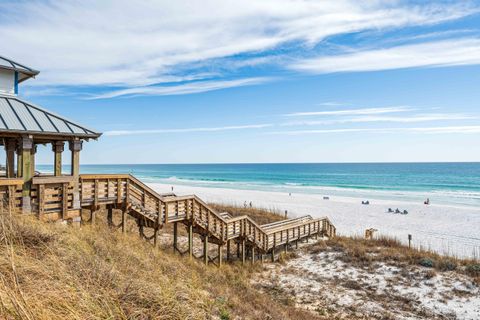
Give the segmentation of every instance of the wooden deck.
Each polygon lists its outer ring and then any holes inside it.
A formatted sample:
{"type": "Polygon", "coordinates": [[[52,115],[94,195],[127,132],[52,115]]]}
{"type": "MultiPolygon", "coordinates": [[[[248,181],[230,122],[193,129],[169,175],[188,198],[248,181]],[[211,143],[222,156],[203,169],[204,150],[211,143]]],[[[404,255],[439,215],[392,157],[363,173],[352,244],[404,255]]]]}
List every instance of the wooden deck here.
{"type": "MultiPolygon", "coordinates": [[[[125,221],[127,213],[137,220],[140,234],[145,235],[144,228],[151,228],[154,236],[144,238],[153,239],[154,244],[157,245],[158,234],[166,224],[173,224],[174,249],[177,247],[178,224],[185,225],[188,235],[188,254],[193,257],[193,240],[194,234],[200,235],[203,242],[203,258],[206,264],[212,259],[208,256],[208,244],[213,243],[219,247],[216,262],[220,265],[222,261],[223,246],[227,245],[227,258],[231,257],[230,249],[232,242],[236,244],[238,258],[244,263],[248,257],[253,262],[269,253],[273,261],[279,249],[285,250],[301,241],[314,237],[335,237],[336,229],[327,217],[317,218],[306,216],[267,224],[259,225],[248,216],[231,217],[228,213],[216,211],[195,195],[179,196],[172,194],[159,194],[132,175],[88,174],[80,176],[80,207],[75,208],[73,193],[73,176],[33,177],[31,189],[31,203],[32,213],[37,214],[40,220],[49,221],[73,219],[78,221],[82,208],[91,209],[92,217],[99,208],[106,207],[111,220],[113,208],[122,209],[122,222],[120,226],[125,232],[125,221]]],[[[0,196],[11,211],[22,213],[22,179],[0,179],[0,196]]]]}

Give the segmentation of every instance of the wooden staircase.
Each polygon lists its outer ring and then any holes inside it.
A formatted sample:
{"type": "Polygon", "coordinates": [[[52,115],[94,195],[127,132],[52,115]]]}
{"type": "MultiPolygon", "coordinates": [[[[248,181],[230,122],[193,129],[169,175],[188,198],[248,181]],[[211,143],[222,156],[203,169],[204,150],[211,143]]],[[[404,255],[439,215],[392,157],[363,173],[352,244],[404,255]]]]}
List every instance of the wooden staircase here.
{"type": "MultiPolygon", "coordinates": [[[[157,244],[159,233],[166,225],[173,224],[173,237],[174,247],[177,251],[178,224],[185,226],[188,234],[188,254],[193,257],[193,242],[194,234],[200,235],[203,242],[203,258],[206,263],[210,261],[208,245],[213,243],[219,246],[216,259],[219,266],[223,260],[222,255],[226,244],[227,259],[232,259],[231,250],[232,243],[237,246],[237,258],[244,262],[249,258],[252,262],[259,258],[263,260],[264,254],[270,254],[273,261],[280,249],[287,250],[288,248],[312,237],[334,237],[336,232],[334,225],[326,217],[320,218],[306,216],[260,225],[247,216],[232,217],[228,212],[218,212],[195,195],[177,196],[173,193],[163,194],[158,193],[133,176],[124,174],[80,174],[79,190],[80,206],[75,205],[72,184],[72,177],[48,177],[34,178],[31,194],[32,213],[37,214],[40,219],[47,221],[79,219],[81,208],[91,210],[92,220],[100,207],[107,207],[109,223],[112,223],[113,209],[122,209],[122,222],[117,226],[126,231],[126,214],[136,219],[141,235],[157,244]],[[145,228],[153,229],[153,235],[145,236],[145,228]]],[[[0,183],[0,196],[13,212],[22,212],[22,189],[23,181],[19,179],[9,179],[0,183]]]]}

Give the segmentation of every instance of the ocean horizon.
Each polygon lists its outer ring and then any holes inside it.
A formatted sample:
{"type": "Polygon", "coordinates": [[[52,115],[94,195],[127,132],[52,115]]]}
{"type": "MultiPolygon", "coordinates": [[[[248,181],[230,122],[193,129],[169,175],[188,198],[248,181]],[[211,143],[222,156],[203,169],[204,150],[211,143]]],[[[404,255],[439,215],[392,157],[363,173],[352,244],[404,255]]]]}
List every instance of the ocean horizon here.
{"type": "MultiPolygon", "coordinates": [[[[255,163],[175,164],[88,164],[79,166],[81,173],[121,173],[134,175],[148,183],[158,183],[232,189],[269,191],[291,193],[322,194],[328,196],[345,196],[369,199],[384,199],[417,202],[424,201],[427,197],[433,203],[468,206],[480,206],[480,162],[413,162],[411,163],[255,163]]],[[[54,171],[52,165],[37,165],[37,169],[45,173],[54,171]]],[[[64,166],[64,172],[68,172],[70,166],[64,166]]]]}

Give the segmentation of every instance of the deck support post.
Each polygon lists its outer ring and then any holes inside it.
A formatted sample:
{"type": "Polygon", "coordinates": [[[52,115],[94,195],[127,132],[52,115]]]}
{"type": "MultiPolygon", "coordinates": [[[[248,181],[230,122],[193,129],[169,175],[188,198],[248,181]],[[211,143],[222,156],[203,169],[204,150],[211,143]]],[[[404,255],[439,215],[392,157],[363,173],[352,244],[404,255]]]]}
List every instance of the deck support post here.
{"type": "Polygon", "coordinates": [[[57,141],[53,143],[52,144],[52,150],[54,153],[54,176],[61,176],[62,174],[62,153],[64,150],[64,142],[62,141],[57,141]]]}
{"type": "Polygon", "coordinates": [[[218,266],[221,267],[222,265],[223,256],[222,258],[223,251],[223,247],[220,243],[218,246],[218,266]]]}
{"type": "Polygon", "coordinates": [[[159,229],[160,229],[158,225],[157,224],[154,228],[154,247],[157,247],[158,245],[158,237],[159,229]]]}
{"type": "Polygon", "coordinates": [[[246,240],[244,239],[243,238],[241,242],[242,244],[242,264],[245,264],[246,258],[246,240]]]}
{"type": "Polygon", "coordinates": [[[227,240],[227,261],[230,261],[231,259],[231,240],[227,240]]]}
{"type": "Polygon", "coordinates": [[[255,249],[253,246],[251,249],[251,263],[254,264],[255,262],[255,249]]]}
{"type": "Polygon", "coordinates": [[[15,139],[7,138],[4,143],[6,152],[6,174],[7,178],[14,178],[15,176],[15,153],[16,143],[15,139]]]}
{"type": "Polygon", "coordinates": [[[205,265],[208,265],[209,260],[208,249],[208,234],[204,236],[203,243],[203,247],[204,261],[205,265]]]}
{"type": "Polygon", "coordinates": [[[113,225],[113,206],[109,206],[107,209],[107,222],[109,227],[112,227],[113,225]]]}
{"type": "Polygon", "coordinates": [[[123,208],[122,209],[122,217],[121,215],[122,220],[121,229],[122,229],[122,233],[125,233],[126,231],[126,216],[127,208],[125,207],[123,208]]]}
{"type": "Polygon", "coordinates": [[[80,183],[79,178],[80,152],[82,149],[82,140],[73,140],[69,142],[69,148],[71,152],[71,174],[73,177],[73,199],[72,203],[73,209],[81,209],[80,198],[80,191],[79,187],[80,183]]]}
{"type": "Polygon", "coordinates": [[[241,256],[240,255],[240,241],[238,241],[236,242],[237,252],[237,257],[239,260],[241,256]]]}
{"type": "Polygon", "coordinates": [[[20,167],[16,168],[20,171],[21,169],[21,176],[24,182],[22,190],[22,213],[31,213],[31,200],[30,196],[31,192],[31,186],[33,174],[32,169],[32,150],[34,147],[33,140],[31,136],[23,136],[19,141],[19,154],[21,154],[20,161],[21,159],[20,167]]]}
{"type": "Polygon", "coordinates": [[[296,240],[295,243],[295,248],[298,249],[298,240],[296,240]]]}
{"type": "Polygon", "coordinates": [[[177,243],[178,229],[177,222],[174,222],[173,227],[173,252],[175,253],[177,250],[177,243]]]}
{"type": "Polygon", "coordinates": [[[139,234],[140,238],[143,238],[144,232],[144,228],[143,223],[141,219],[138,219],[138,222],[137,222],[139,230],[139,234]]]}
{"type": "Polygon", "coordinates": [[[193,225],[191,224],[189,224],[188,229],[188,244],[189,258],[192,258],[193,256],[193,225]]]}
{"type": "Polygon", "coordinates": [[[96,216],[96,210],[97,210],[96,206],[91,206],[90,209],[90,222],[91,224],[95,224],[96,216]]]}
{"type": "Polygon", "coordinates": [[[274,262],[275,262],[275,247],[272,247],[271,256],[271,261],[274,262]]]}

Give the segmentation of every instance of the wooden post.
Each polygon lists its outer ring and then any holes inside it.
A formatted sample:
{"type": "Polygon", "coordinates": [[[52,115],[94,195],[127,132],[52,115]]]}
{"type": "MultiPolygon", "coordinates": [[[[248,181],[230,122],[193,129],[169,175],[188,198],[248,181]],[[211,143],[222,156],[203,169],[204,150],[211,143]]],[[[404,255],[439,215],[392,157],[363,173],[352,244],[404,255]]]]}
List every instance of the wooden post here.
{"type": "Polygon", "coordinates": [[[203,250],[204,256],[204,261],[205,265],[208,265],[209,260],[208,251],[208,234],[204,236],[203,250]]]}
{"type": "Polygon", "coordinates": [[[61,215],[62,213],[62,219],[65,220],[68,218],[68,188],[69,184],[67,183],[63,183],[62,186],[62,210],[61,215]]]}
{"type": "Polygon", "coordinates": [[[90,215],[90,220],[91,224],[95,224],[96,217],[96,213],[97,207],[94,205],[91,206],[90,215]]]}
{"type": "Polygon", "coordinates": [[[71,174],[73,177],[73,209],[81,209],[80,199],[79,184],[80,183],[79,178],[79,170],[80,152],[82,149],[82,140],[73,140],[69,142],[69,146],[71,153],[71,174]]]}
{"type": "Polygon", "coordinates": [[[113,206],[110,205],[107,209],[107,222],[109,227],[112,227],[113,225],[113,206]]]}
{"type": "Polygon", "coordinates": [[[255,247],[252,246],[251,251],[251,263],[254,264],[255,262],[255,247]]]}
{"type": "Polygon", "coordinates": [[[245,264],[246,256],[246,243],[245,239],[242,239],[242,264],[245,264]]]}
{"type": "Polygon", "coordinates": [[[35,145],[34,144],[31,150],[31,171],[33,177],[35,173],[35,157],[37,150],[37,146],[35,145]]]}
{"type": "Polygon", "coordinates": [[[273,245],[271,255],[271,259],[273,263],[275,260],[275,256],[276,240],[276,233],[273,234],[274,238],[273,245]]]}
{"type": "Polygon", "coordinates": [[[17,178],[21,178],[23,176],[22,173],[22,153],[20,145],[20,143],[18,143],[16,151],[17,155],[17,165],[16,176],[17,178]]]}
{"type": "Polygon", "coordinates": [[[238,241],[236,242],[237,252],[237,258],[240,259],[240,242],[238,241]]]}
{"type": "Polygon", "coordinates": [[[222,262],[223,246],[219,244],[218,247],[218,266],[220,267],[222,266],[222,262]]]}
{"type": "Polygon", "coordinates": [[[20,139],[19,143],[19,147],[21,150],[21,171],[24,182],[22,190],[22,213],[31,213],[31,200],[30,196],[31,192],[31,180],[33,176],[32,168],[31,163],[31,150],[33,147],[33,139],[29,136],[25,136],[20,139]]]}
{"type": "Polygon", "coordinates": [[[54,175],[57,176],[61,176],[62,174],[62,153],[64,150],[64,142],[62,141],[57,141],[53,143],[52,144],[52,150],[54,153],[54,175]]]}
{"type": "Polygon", "coordinates": [[[127,210],[126,205],[123,209],[122,207],[122,233],[125,233],[126,231],[126,212],[127,210]]]}
{"type": "Polygon", "coordinates": [[[45,196],[45,186],[44,184],[40,184],[39,186],[38,184],[38,207],[39,219],[42,220],[44,214],[45,196]]]}
{"type": "Polygon", "coordinates": [[[231,259],[231,240],[227,240],[227,261],[230,261],[231,259]]]}
{"type": "Polygon", "coordinates": [[[177,223],[176,221],[173,225],[173,252],[175,253],[177,250],[177,244],[178,228],[177,223]]]}
{"type": "Polygon", "coordinates": [[[158,245],[158,239],[159,227],[157,224],[154,228],[154,247],[157,247],[158,245]]]}
{"type": "Polygon", "coordinates": [[[192,258],[193,256],[193,225],[190,223],[188,227],[188,242],[189,258],[192,258]]]}
{"type": "Polygon", "coordinates": [[[15,155],[16,141],[13,139],[5,139],[6,159],[6,174],[7,178],[14,178],[15,176],[15,155]]]}

